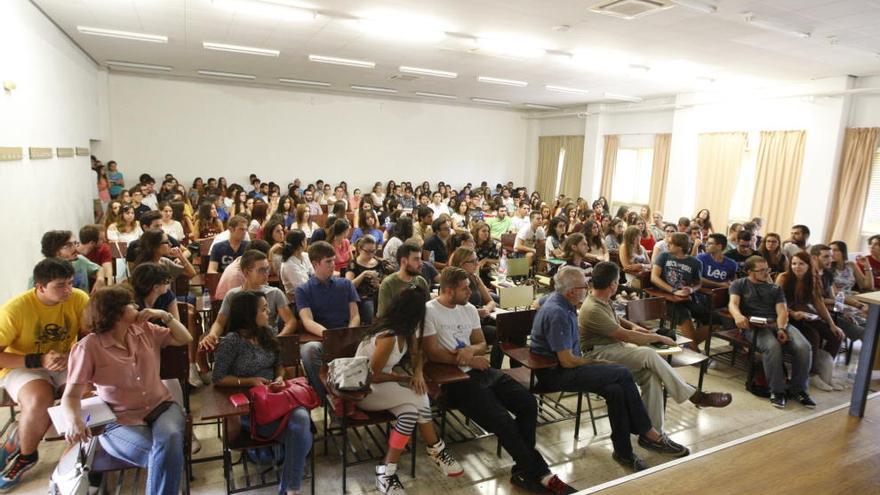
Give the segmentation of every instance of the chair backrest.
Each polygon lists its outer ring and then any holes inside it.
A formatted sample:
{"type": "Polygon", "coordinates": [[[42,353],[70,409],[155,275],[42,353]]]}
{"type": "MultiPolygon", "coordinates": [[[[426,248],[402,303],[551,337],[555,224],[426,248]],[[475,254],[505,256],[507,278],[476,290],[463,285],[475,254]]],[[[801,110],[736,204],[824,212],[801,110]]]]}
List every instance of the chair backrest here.
{"type": "Polygon", "coordinates": [[[125,242],[114,241],[109,242],[112,258],[124,258],[127,252],[127,243],[125,242]]]}
{"type": "Polygon", "coordinates": [[[535,241],[536,259],[541,260],[545,258],[546,252],[546,239],[540,239],[535,241]]]}
{"type": "Polygon", "coordinates": [[[711,307],[713,310],[724,309],[728,306],[730,297],[729,296],[729,287],[719,287],[711,289],[711,307]]]}
{"type": "Polygon", "coordinates": [[[531,309],[527,310],[500,313],[497,314],[496,324],[498,341],[517,345],[524,346],[531,331],[536,311],[531,309]]]}
{"type": "Polygon", "coordinates": [[[530,285],[522,285],[511,287],[499,287],[499,306],[503,308],[507,308],[530,307],[534,298],[534,286],[530,285]]]}
{"type": "Polygon", "coordinates": [[[358,326],[332,329],[328,329],[323,332],[323,362],[328,363],[337,358],[354,356],[360,343],[371,326],[358,326]]]}
{"type": "Polygon", "coordinates": [[[326,213],[318,215],[314,215],[310,217],[310,222],[314,222],[319,228],[323,229],[325,225],[327,218],[328,215],[326,213]]]}
{"type": "Polygon", "coordinates": [[[614,263],[622,267],[618,250],[608,250],[609,261],[614,263]]]}
{"type": "Polygon", "coordinates": [[[212,295],[216,293],[219,282],[221,275],[220,273],[203,273],[204,286],[212,295]]]}
{"type": "Polygon", "coordinates": [[[186,344],[182,346],[167,346],[161,350],[160,359],[160,378],[163,380],[178,380],[180,385],[183,397],[183,405],[187,412],[190,410],[189,396],[187,382],[189,370],[189,348],[186,344]]]}
{"type": "Polygon", "coordinates": [[[527,258],[523,257],[524,258],[508,258],[508,267],[507,276],[511,277],[520,276],[525,276],[529,274],[529,266],[527,258]]]}
{"type": "Polygon", "coordinates": [[[293,367],[298,367],[300,359],[299,340],[297,335],[277,336],[280,346],[280,351],[281,365],[286,368],[293,367]]]}
{"type": "Polygon", "coordinates": [[[199,247],[199,252],[200,256],[205,257],[210,255],[210,249],[213,242],[213,238],[198,239],[199,247]]]}
{"type": "Polygon", "coordinates": [[[639,323],[656,319],[663,319],[666,315],[666,304],[665,299],[658,297],[629,301],[626,306],[626,310],[627,320],[632,322],[639,323]]]}
{"type": "Polygon", "coordinates": [[[500,240],[503,248],[511,252],[513,251],[516,235],[515,233],[507,233],[500,236],[500,240]]]}

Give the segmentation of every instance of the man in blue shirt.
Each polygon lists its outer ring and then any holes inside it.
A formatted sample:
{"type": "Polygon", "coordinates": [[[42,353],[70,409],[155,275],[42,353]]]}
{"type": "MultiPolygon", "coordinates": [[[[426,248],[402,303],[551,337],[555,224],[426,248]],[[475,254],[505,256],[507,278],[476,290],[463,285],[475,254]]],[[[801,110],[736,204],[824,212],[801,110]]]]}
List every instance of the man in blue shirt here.
{"type": "Polygon", "coordinates": [[[646,440],[642,445],[656,451],[681,457],[689,453],[687,448],[662,435],[653,427],[631,373],[622,365],[613,364],[608,361],[584,358],[581,352],[576,307],[582,303],[587,293],[588,285],[583,271],[576,267],[562,267],[554,278],[555,292],[547,298],[536,314],[531,333],[531,352],[558,359],[558,367],[536,371],[538,381],[547,389],[571,392],[596,393],[605,398],[612,430],[611,437],[614,448],[613,457],[616,461],[636,471],[647,469],[648,465],[633,452],[630,435],[635,434],[646,440]]]}
{"type": "MultiPolygon", "coordinates": [[[[360,325],[360,318],[357,304],[360,300],[352,282],[345,278],[333,276],[336,254],[333,246],[323,240],[310,245],[308,250],[309,258],[314,268],[315,274],[304,284],[297,287],[295,291],[295,301],[298,313],[305,329],[309,333],[321,337],[324,331],[329,328],[355,327],[360,325]]],[[[325,394],[319,375],[322,363],[323,346],[321,341],[304,343],[300,348],[301,358],[304,370],[311,384],[323,401],[325,394]]]]}
{"type": "Polygon", "coordinates": [[[651,283],[660,290],[673,294],[682,298],[681,302],[673,302],[667,301],[667,310],[674,326],[678,326],[682,334],[693,341],[690,345],[694,350],[698,350],[700,344],[708,338],[709,333],[710,313],[707,307],[694,301],[694,295],[701,286],[703,268],[701,262],[694,257],[687,254],[690,242],[687,234],[681,233],[674,233],[668,243],[668,251],[660,254],[654,259],[651,276],[651,283]],[[695,325],[693,319],[697,322],[699,326],[695,325]]]}
{"type": "Polygon", "coordinates": [[[702,284],[707,287],[728,287],[735,278],[737,271],[739,267],[737,262],[724,255],[724,250],[727,244],[727,239],[725,235],[720,233],[714,233],[709,235],[705,245],[707,252],[698,254],[697,258],[702,264],[702,273],[701,271],[702,284]]]}

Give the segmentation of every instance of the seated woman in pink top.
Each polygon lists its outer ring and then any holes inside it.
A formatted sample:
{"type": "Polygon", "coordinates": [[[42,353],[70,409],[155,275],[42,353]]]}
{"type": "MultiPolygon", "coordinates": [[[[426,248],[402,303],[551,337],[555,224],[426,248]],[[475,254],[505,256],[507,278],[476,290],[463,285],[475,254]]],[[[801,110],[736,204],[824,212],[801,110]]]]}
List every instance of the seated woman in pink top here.
{"type": "Polygon", "coordinates": [[[85,311],[86,319],[93,333],[80,340],[72,349],[69,357],[67,383],[62,402],[63,410],[69,423],[73,425],[66,435],[70,442],[86,440],[91,434],[82,417],[80,400],[88,384],[94,384],[99,397],[107,403],[117,416],[116,421],[109,424],[99,439],[104,450],[115,457],[148,469],[146,494],[178,494],[183,473],[185,420],[183,412],[159,378],[160,350],[166,346],[187,345],[192,338],[186,327],[166,311],[151,309],[137,310],[132,292],[123,286],[101,288],[93,294],[85,311]],[[160,319],[167,328],[148,321],[160,319]]]}

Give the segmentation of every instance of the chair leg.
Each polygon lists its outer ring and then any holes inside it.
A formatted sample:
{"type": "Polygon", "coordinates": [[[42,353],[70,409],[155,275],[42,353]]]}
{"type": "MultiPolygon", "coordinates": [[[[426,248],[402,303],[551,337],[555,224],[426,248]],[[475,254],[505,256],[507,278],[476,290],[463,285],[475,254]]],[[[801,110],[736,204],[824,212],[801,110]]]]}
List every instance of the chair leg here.
{"type": "Polygon", "coordinates": [[[315,488],[317,477],[315,471],[315,449],[313,444],[310,454],[310,468],[312,477],[310,485],[310,489],[311,495],[315,495],[315,488]]]}
{"type": "Polygon", "coordinates": [[[592,406],[590,397],[588,392],[586,395],[589,412],[590,417],[594,436],[598,435],[595,422],[595,418],[592,406]]]}
{"type": "Polygon", "coordinates": [[[324,454],[327,455],[328,453],[328,446],[329,424],[329,416],[328,412],[329,404],[325,399],[323,406],[323,414],[324,418],[323,431],[324,454]]]}
{"type": "Polygon", "coordinates": [[[698,385],[697,390],[702,392],[704,377],[707,371],[709,360],[707,359],[700,364],[700,372],[698,380],[698,385]]]}
{"type": "Polygon", "coordinates": [[[501,457],[501,448],[500,439],[496,438],[496,455],[497,457],[501,457]]]}
{"type": "MultiPolygon", "coordinates": [[[[418,426],[413,431],[411,438],[411,477],[415,479],[416,465],[416,452],[417,448],[416,448],[418,432],[418,426]]],[[[390,429],[390,422],[389,427],[390,429]]]]}
{"type": "Polygon", "coordinates": [[[347,478],[346,480],[347,470],[347,457],[348,443],[346,415],[343,415],[342,420],[343,451],[342,454],[342,493],[345,494],[347,486],[346,487],[347,478]]]}
{"type": "Polygon", "coordinates": [[[578,392],[577,400],[577,404],[575,416],[575,425],[574,438],[577,440],[579,437],[579,433],[581,417],[582,404],[583,392],[578,392]]]}
{"type": "Polygon", "coordinates": [[[846,366],[849,366],[852,356],[854,341],[853,339],[846,339],[847,345],[847,347],[845,357],[845,362],[846,366]]]}

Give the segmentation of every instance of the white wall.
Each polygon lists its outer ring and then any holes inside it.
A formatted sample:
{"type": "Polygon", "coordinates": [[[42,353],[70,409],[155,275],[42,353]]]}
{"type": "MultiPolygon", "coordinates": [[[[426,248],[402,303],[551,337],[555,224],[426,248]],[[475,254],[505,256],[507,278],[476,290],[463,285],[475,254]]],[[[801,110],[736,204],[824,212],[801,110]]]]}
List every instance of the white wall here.
{"type": "Polygon", "coordinates": [[[0,6],[0,81],[14,81],[18,88],[11,92],[0,91],[0,146],[23,147],[25,157],[22,161],[0,162],[0,184],[4,184],[3,203],[4,215],[0,216],[0,230],[10,237],[4,248],[3,278],[0,284],[0,302],[23,290],[34,264],[41,258],[39,248],[42,232],[51,229],[66,229],[75,231],[92,220],[92,194],[95,190],[95,174],[91,171],[88,157],[58,158],[31,161],[26,158],[28,147],[88,147],[89,139],[97,135],[98,119],[95,65],[31,4],[25,0],[3,0],[0,6]]]}
{"type": "Polygon", "coordinates": [[[245,181],[251,172],[284,185],[297,176],[308,182],[320,178],[333,182],[347,180],[350,187],[366,187],[378,180],[442,180],[456,185],[484,180],[493,183],[510,180],[521,184],[525,176],[527,150],[527,123],[518,112],[419,102],[313,93],[250,86],[110,73],[109,98],[112,157],[130,177],[145,171],[157,176],[170,171],[186,182],[197,176],[225,176],[230,181],[245,181]]]}
{"type": "MultiPolygon", "coordinates": [[[[853,97],[853,103],[850,118],[849,127],[880,127],[880,92],[876,93],[859,95],[853,97]]],[[[880,76],[860,78],[856,81],[855,88],[880,88],[880,76]]]]}

